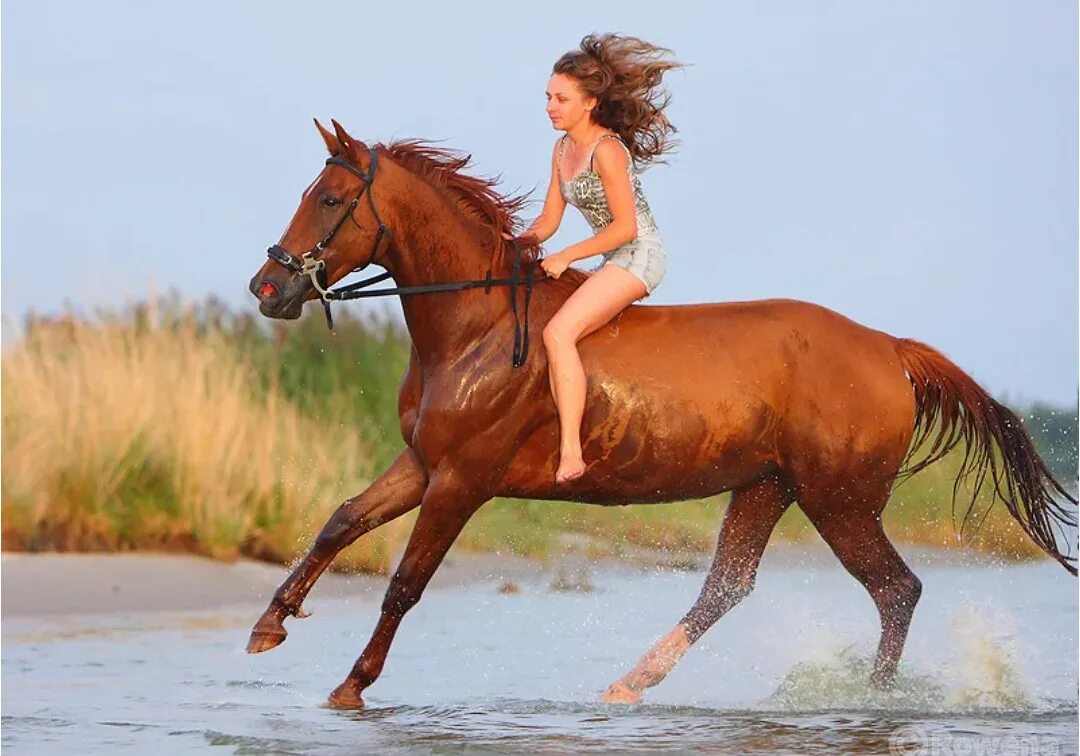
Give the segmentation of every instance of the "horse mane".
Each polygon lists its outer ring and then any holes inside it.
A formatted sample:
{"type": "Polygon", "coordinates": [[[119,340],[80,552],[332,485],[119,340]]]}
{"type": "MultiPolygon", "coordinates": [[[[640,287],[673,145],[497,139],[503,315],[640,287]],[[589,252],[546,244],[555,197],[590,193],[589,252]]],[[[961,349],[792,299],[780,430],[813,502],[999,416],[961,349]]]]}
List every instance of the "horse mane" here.
{"type": "Polygon", "coordinates": [[[520,224],[519,214],[527,201],[527,195],[501,195],[495,188],[499,177],[478,177],[462,172],[470,165],[471,155],[447,148],[436,147],[425,140],[410,138],[377,145],[401,166],[433,187],[444,191],[464,216],[497,239],[501,239],[503,233],[513,235],[520,224]]]}
{"type": "Polygon", "coordinates": [[[425,140],[410,138],[397,140],[387,144],[378,144],[399,164],[434,187],[446,191],[459,209],[467,218],[496,234],[506,233],[513,234],[519,224],[518,215],[527,201],[527,195],[503,196],[494,189],[499,178],[471,176],[463,172],[470,165],[471,155],[447,148],[436,147],[425,140]]]}
{"type": "MultiPolygon", "coordinates": [[[[503,233],[515,235],[521,224],[519,215],[529,196],[525,194],[504,196],[495,189],[500,177],[479,177],[463,173],[470,165],[471,156],[452,149],[437,147],[424,139],[408,138],[375,145],[386,151],[394,161],[435,188],[443,190],[466,218],[488,233],[507,259],[510,242],[502,237],[503,233]]],[[[545,288],[552,288],[569,296],[589,275],[574,268],[568,268],[560,277],[545,284],[545,288]]],[[[533,262],[540,257],[540,243],[522,244],[523,260],[533,262]]]]}

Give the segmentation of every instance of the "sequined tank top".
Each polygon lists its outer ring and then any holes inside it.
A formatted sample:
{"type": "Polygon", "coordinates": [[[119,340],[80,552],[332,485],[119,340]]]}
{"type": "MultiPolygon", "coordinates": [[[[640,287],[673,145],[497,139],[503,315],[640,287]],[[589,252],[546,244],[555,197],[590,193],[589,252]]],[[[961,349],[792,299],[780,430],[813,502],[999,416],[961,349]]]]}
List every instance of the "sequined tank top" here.
{"type": "Polygon", "coordinates": [[[644,194],[629,151],[622,139],[615,134],[606,134],[595,142],[590,155],[588,168],[567,181],[562,180],[562,161],[567,138],[565,135],[560,141],[557,165],[562,194],[565,201],[579,209],[594,232],[597,233],[611,222],[613,218],[609,208],[601,177],[592,170],[594,152],[600,140],[607,138],[615,138],[626,152],[629,160],[628,171],[630,175],[636,212],[636,224],[639,235],[657,231],[657,227],[644,194]]]}

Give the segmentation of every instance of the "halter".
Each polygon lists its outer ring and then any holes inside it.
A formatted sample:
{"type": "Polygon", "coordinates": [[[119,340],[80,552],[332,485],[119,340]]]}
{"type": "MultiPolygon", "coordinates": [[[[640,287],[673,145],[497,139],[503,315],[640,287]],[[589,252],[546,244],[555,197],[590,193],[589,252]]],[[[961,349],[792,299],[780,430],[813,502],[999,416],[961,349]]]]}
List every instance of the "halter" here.
{"type": "Polygon", "coordinates": [[[335,289],[328,288],[326,265],[322,255],[347,218],[360,228],[353,215],[365,193],[378,226],[368,261],[352,270],[360,270],[374,263],[383,237],[389,231],[377,212],[370,189],[374,182],[377,166],[377,156],[375,150],[369,147],[370,165],[369,173],[365,173],[341,158],[331,157],[326,160],[326,165],[337,165],[359,177],[363,184],[357,195],[324,238],[298,257],[277,243],[267,249],[267,256],[296,274],[308,276],[319,295],[329,329],[333,331],[333,320],[330,305],[331,301],[344,301],[368,297],[452,291],[483,287],[488,294],[493,285],[509,285],[511,308],[514,320],[514,341],[512,363],[513,368],[523,367],[527,358],[529,342],[528,317],[533,283],[547,278],[543,270],[535,271],[537,260],[529,261],[522,277],[522,254],[517,238],[511,240],[515,252],[510,278],[493,278],[490,266],[484,279],[364,291],[360,291],[392,276],[387,272],[335,289]],[[525,284],[523,328],[517,312],[517,284],[525,284]],[[534,272],[541,272],[540,276],[533,278],[534,272]]]}

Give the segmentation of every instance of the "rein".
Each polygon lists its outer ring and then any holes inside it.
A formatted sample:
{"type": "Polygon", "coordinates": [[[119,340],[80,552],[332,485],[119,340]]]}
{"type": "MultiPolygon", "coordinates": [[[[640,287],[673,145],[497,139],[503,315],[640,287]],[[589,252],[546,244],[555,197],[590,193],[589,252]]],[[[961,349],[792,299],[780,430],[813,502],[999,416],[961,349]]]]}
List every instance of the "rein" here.
{"type": "Polygon", "coordinates": [[[521,248],[517,239],[510,240],[515,252],[510,277],[493,277],[489,266],[485,279],[388,288],[366,291],[362,290],[393,276],[389,271],[352,284],[332,289],[328,288],[326,265],[322,255],[347,218],[359,227],[352,215],[366,192],[378,228],[368,261],[352,270],[360,270],[374,263],[383,237],[389,230],[380,218],[369,190],[374,181],[377,167],[377,154],[369,147],[370,173],[365,173],[341,158],[331,157],[326,160],[326,165],[336,165],[349,171],[361,179],[363,185],[344,213],[322,240],[298,257],[280,245],[273,245],[266,250],[268,257],[296,274],[308,276],[320,297],[328,327],[332,331],[334,327],[330,303],[370,297],[457,291],[483,287],[488,294],[493,286],[510,285],[510,305],[514,320],[514,340],[512,362],[514,368],[522,367],[526,362],[529,344],[528,316],[533,283],[545,279],[547,274],[535,270],[536,260],[530,261],[523,269],[521,248]],[[520,283],[525,285],[523,320],[518,318],[517,291],[520,283]],[[534,272],[543,273],[534,279],[534,272]]]}

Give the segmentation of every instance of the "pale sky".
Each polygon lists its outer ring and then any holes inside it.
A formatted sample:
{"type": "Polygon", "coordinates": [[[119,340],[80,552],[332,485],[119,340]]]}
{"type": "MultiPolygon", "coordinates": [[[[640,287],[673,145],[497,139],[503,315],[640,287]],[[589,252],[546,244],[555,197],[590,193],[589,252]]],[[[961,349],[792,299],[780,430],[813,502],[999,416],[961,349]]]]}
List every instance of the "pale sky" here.
{"type": "MultiPolygon", "coordinates": [[[[66,302],[81,310],[173,289],[194,300],[215,293],[237,310],[256,310],[245,285],[294,212],[300,193],[322,167],[325,150],[310,120],[335,118],[365,141],[421,136],[473,154],[477,173],[503,175],[505,191],[535,189],[526,221],[538,214],[546,185],[554,131],[544,113],[544,91],[553,61],[590,31],[620,31],[671,47],[690,67],[667,77],[682,145],[669,164],[650,169],[641,177],[669,253],[668,273],[649,302],[655,305],[788,296],[818,302],[872,327],[927,342],[942,350],[995,394],[1015,402],[1046,400],[1073,407],[1078,395],[1078,299],[1077,4],[1073,1],[716,2],[363,3],[185,2],[5,2],[2,13],[2,310],[9,326],[31,307],[53,313],[66,302]]],[[[570,207],[562,228],[546,246],[553,253],[585,237],[589,228],[570,207]]]]}

